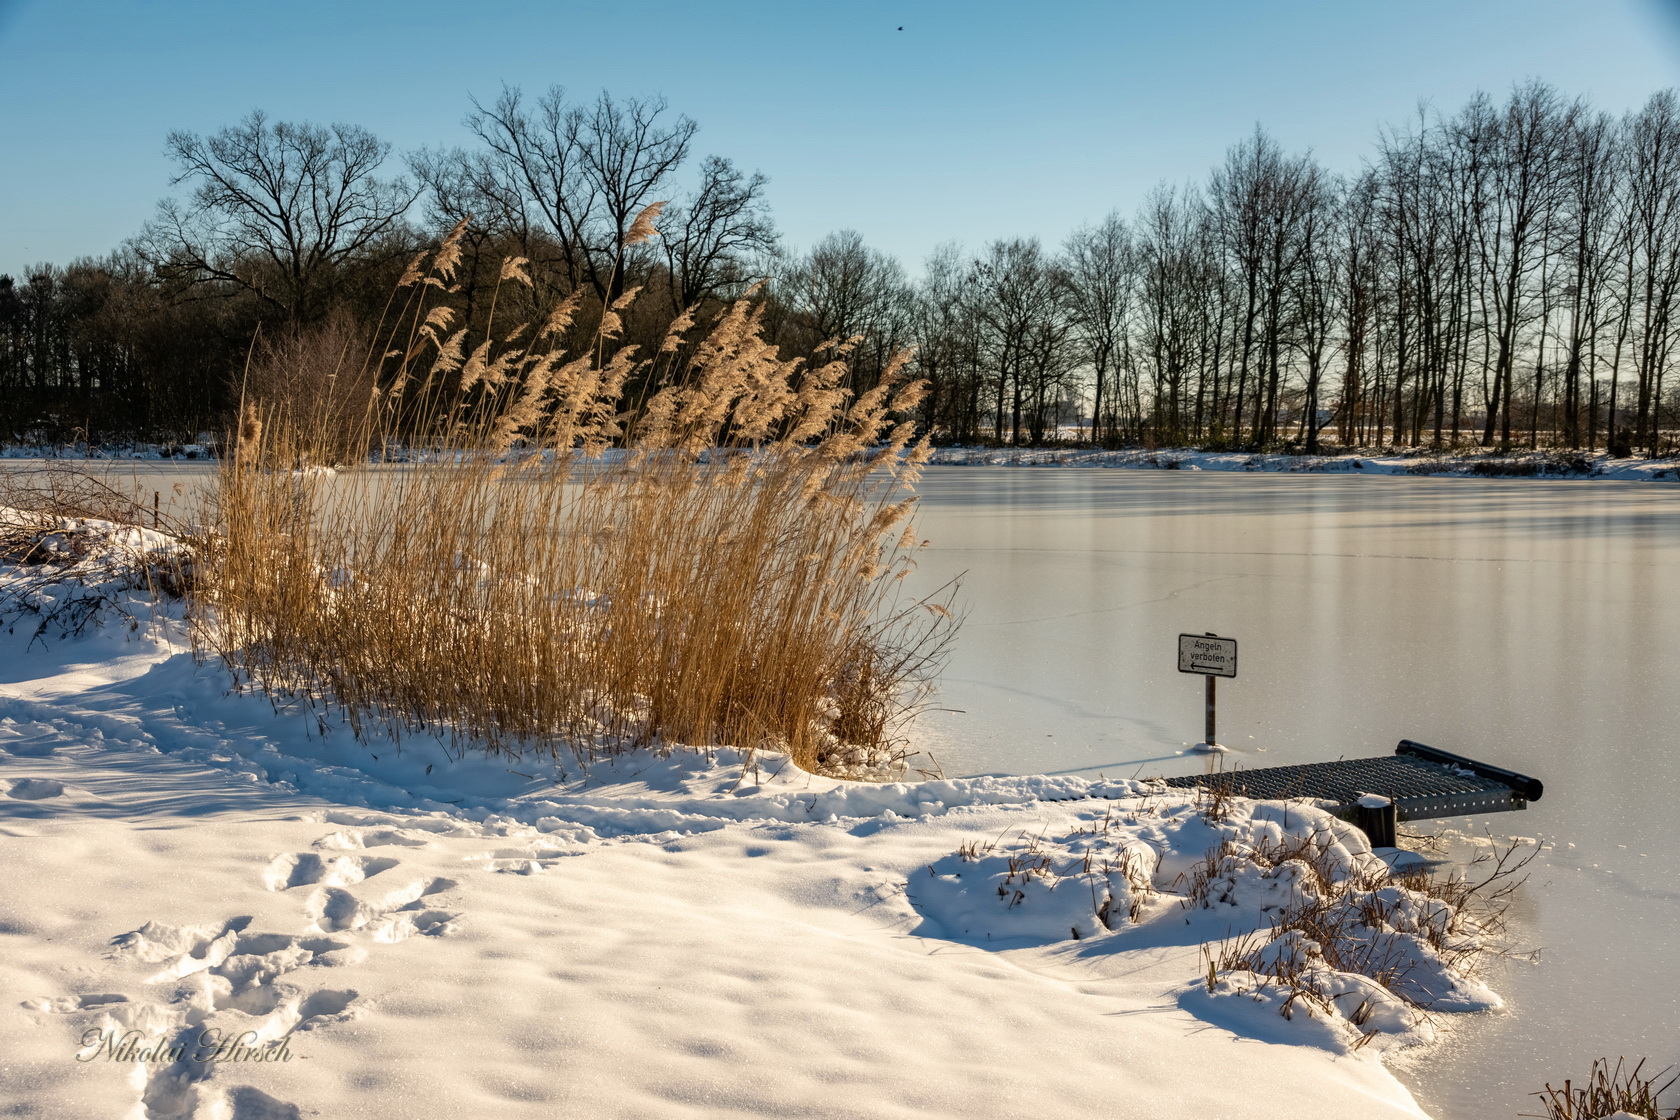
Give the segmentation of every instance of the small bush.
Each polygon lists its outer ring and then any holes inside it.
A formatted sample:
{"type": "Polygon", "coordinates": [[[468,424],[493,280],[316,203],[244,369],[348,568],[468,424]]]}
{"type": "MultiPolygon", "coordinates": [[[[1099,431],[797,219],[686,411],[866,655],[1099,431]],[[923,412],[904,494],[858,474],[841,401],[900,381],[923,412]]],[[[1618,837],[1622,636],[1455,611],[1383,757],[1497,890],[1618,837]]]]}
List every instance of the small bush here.
{"type": "Polygon", "coordinates": [[[283,412],[300,428],[310,433],[310,450],[321,456],[321,463],[334,464],[365,460],[370,448],[360,442],[369,434],[363,418],[374,389],[373,369],[366,360],[371,342],[367,330],[341,308],[316,325],[283,327],[257,340],[243,387],[245,399],[259,415],[283,412]]]}
{"type": "Polygon", "coordinates": [[[1324,989],[1341,984],[1335,974],[1365,976],[1405,1003],[1427,1009],[1443,999],[1456,1000],[1458,980],[1475,975],[1477,961],[1501,926],[1509,897],[1522,880],[1520,874],[1538,850],[1519,855],[1515,844],[1444,878],[1421,871],[1395,876],[1376,865],[1346,866],[1327,836],[1314,835],[1281,843],[1226,844],[1213,851],[1186,876],[1185,905],[1203,904],[1213,890],[1256,873],[1268,879],[1288,876],[1295,902],[1272,917],[1270,931],[1206,950],[1212,973],[1247,972],[1279,984],[1310,1003],[1328,1005],[1335,997],[1324,989]]]}
{"type": "Polygon", "coordinates": [[[1203,983],[1210,998],[1243,997],[1290,1020],[1301,1011],[1357,1050],[1379,1036],[1420,1042],[1434,1035],[1428,1012],[1480,1009],[1497,1000],[1476,978],[1481,957],[1494,949],[1510,899],[1539,848],[1519,854],[1519,843],[1478,856],[1470,865],[1441,877],[1423,869],[1397,874],[1375,856],[1342,844],[1335,825],[1272,836],[1233,834],[1223,825],[1235,812],[1232,788],[1241,773],[1218,776],[1198,792],[1196,807],[1203,820],[1228,834],[1175,882],[1185,908],[1214,909],[1266,900],[1267,927],[1202,945],[1203,983]]]}
{"type": "Polygon", "coordinates": [[[32,624],[34,639],[74,635],[114,618],[139,626],[131,591],[153,597],[184,598],[194,574],[191,546],[181,540],[186,530],[155,501],[151,505],[85,465],[65,463],[36,468],[0,470],[0,567],[7,577],[0,585],[0,624],[14,629],[21,620],[32,624]]]}

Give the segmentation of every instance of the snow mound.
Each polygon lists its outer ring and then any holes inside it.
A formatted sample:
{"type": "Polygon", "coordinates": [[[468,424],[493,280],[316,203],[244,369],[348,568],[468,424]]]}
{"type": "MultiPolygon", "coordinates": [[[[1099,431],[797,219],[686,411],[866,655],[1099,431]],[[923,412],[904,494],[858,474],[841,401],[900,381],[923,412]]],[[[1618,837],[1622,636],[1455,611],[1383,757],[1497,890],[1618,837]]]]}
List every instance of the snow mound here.
{"type": "Polygon", "coordinates": [[[1240,1031],[1347,1052],[1381,1036],[1384,1046],[1431,1041],[1435,1034],[1423,1011],[1474,1011],[1500,1006],[1499,998],[1469,973],[1484,932],[1471,916],[1431,893],[1425,880],[1397,881],[1359,831],[1309,803],[1206,799],[1194,793],[1154,793],[1081,813],[1060,827],[1022,830],[1011,839],[972,840],[909,878],[905,893],[924,922],[917,932],[996,950],[1079,941],[1087,955],[1165,944],[1202,944],[1205,983],[1185,990],[1179,1001],[1187,1010],[1240,1031]]]}

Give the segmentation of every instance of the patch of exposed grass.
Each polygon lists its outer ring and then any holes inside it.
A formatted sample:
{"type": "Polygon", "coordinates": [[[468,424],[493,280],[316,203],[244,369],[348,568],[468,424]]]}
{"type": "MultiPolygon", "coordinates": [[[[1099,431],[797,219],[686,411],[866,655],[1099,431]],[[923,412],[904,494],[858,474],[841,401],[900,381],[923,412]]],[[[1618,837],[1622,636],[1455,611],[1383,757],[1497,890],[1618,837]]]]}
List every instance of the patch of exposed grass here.
{"type": "Polygon", "coordinates": [[[1659,1097],[1677,1082],[1672,1076],[1659,1084],[1657,1080],[1669,1071],[1650,1077],[1643,1075],[1644,1059],[1628,1068],[1625,1058],[1618,1058],[1612,1068],[1608,1059],[1595,1059],[1586,1082],[1578,1085],[1567,1078],[1558,1089],[1548,1083],[1543,1091],[1532,1094],[1540,1100],[1544,1111],[1536,1114],[1524,1114],[1548,1120],[1602,1120],[1606,1118],[1626,1116],[1654,1120],[1680,1120],[1680,1108],[1665,1110],[1658,1105],[1659,1097]]]}

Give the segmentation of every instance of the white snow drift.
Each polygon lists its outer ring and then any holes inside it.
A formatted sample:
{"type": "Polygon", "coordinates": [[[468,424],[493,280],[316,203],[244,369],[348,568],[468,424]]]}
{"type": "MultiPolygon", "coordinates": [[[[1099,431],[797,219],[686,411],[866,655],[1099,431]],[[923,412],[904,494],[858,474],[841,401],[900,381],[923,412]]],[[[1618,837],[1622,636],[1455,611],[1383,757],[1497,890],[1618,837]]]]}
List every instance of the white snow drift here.
{"type": "Polygon", "coordinates": [[[865,784],[814,777],[779,757],[728,750],[640,752],[581,766],[568,757],[455,756],[444,739],[356,742],[329,717],[232,692],[220,667],[193,661],[178,618],[127,591],[138,632],[115,626],[44,644],[25,619],[0,643],[0,1114],[45,1117],[841,1117],[1415,1117],[1423,1115],[1379,1059],[1383,1047],[1429,1037],[1418,1011],[1366,977],[1331,970],[1296,934],[1269,941],[1272,921],[1322,891],[1388,917],[1364,935],[1393,939],[1415,957],[1400,993],[1447,1010],[1492,1006],[1497,997],[1435,955],[1423,931],[1454,916],[1391,882],[1359,833],[1310,805],[1235,801],[1216,808],[1144,783],[1037,776],[865,784]],[[1296,954],[1324,994],[1317,1003],[1252,970],[1208,970],[1203,950],[1247,933],[1264,952],[1296,954]]]}

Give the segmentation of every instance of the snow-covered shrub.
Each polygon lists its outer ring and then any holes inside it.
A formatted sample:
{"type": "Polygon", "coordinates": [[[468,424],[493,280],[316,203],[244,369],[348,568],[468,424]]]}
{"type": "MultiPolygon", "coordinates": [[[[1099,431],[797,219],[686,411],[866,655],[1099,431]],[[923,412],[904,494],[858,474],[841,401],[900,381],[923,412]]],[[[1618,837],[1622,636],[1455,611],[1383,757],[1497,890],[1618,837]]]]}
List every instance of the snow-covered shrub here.
{"type": "Polygon", "coordinates": [[[985,939],[1039,944],[1090,937],[1136,923],[1155,896],[1154,878],[1160,860],[1157,850],[1128,832],[1117,817],[1110,815],[1057,837],[1021,835],[1014,844],[972,842],[928,866],[928,878],[917,877],[912,886],[925,912],[935,916],[953,936],[978,935],[985,939]]]}
{"type": "Polygon", "coordinates": [[[915,907],[946,937],[1002,947],[1105,938],[1162,937],[1203,944],[1203,978],[1184,995],[1198,1013],[1250,1022],[1258,1013],[1308,1025],[1287,1028],[1337,1050],[1362,1045],[1379,1035],[1394,1041],[1421,1041],[1434,1033],[1423,1011],[1471,1011],[1500,1005],[1498,998],[1473,975],[1476,957],[1485,950],[1504,895],[1525,860],[1509,850],[1491,864],[1437,880],[1423,874],[1396,876],[1356,829],[1309,803],[1260,801],[1185,793],[1126,799],[1084,814],[1073,828],[1024,830],[1012,838],[970,842],[912,877],[906,888],[915,907]]]}
{"type": "Polygon", "coordinates": [[[181,599],[193,575],[192,548],[177,534],[143,526],[142,520],[161,525],[163,518],[83,464],[67,464],[29,470],[0,471],[0,623],[13,630],[21,621],[32,628],[35,639],[74,634],[115,619],[137,627],[139,613],[151,610],[157,599],[181,599]]]}

